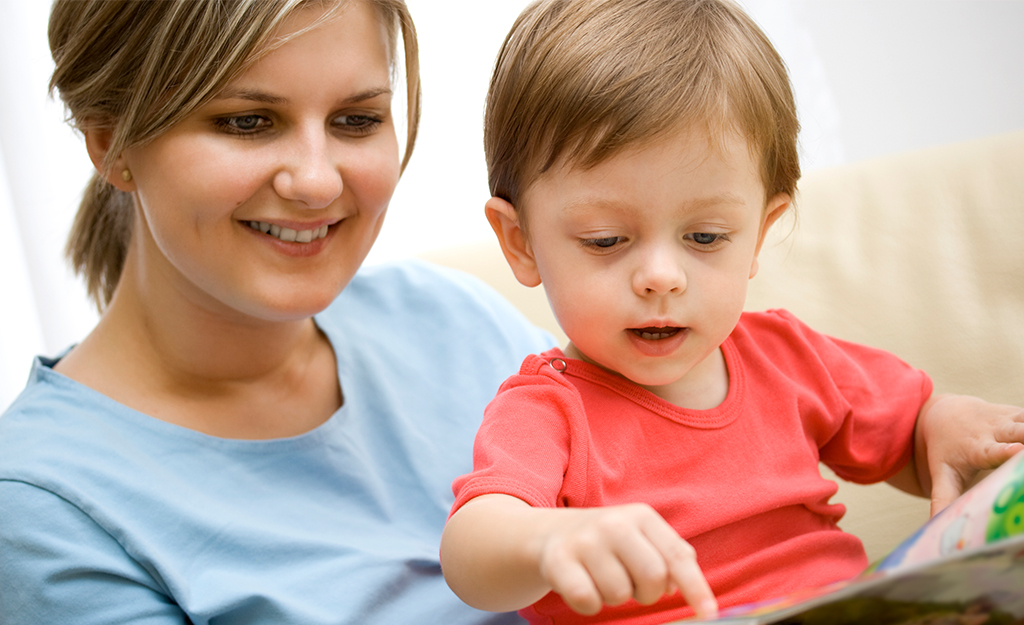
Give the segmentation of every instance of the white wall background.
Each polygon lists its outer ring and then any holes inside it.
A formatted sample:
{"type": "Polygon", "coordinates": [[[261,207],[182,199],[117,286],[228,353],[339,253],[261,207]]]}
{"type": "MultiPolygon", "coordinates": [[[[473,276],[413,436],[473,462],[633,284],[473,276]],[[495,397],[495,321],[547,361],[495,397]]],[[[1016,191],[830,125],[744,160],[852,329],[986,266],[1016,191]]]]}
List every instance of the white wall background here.
{"type": "MultiPolygon", "coordinates": [[[[804,128],[801,138],[805,170],[1024,128],[1024,0],[741,0],[766,30],[790,66],[804,128]]],[[[62,122],[62,108],[45,95],[51,66],[46,40],[47,3],[37,0],[0,0],[0,325],[0,408],[7,405],[23,385],[33,354],[56,354],[85,335],[96,319],[77,280],[71,276],[62,258],[63,244],[90,167],[80,140],[62,122]]],[[[488,194],[481,145],[482,105],[491,64],[505,32],[528,0],[408,0],[420,33],[425,98],[418,150],[393,200],[388,221],[368,262],[377,262],[491,237],[481,211],[488,194]]]]}

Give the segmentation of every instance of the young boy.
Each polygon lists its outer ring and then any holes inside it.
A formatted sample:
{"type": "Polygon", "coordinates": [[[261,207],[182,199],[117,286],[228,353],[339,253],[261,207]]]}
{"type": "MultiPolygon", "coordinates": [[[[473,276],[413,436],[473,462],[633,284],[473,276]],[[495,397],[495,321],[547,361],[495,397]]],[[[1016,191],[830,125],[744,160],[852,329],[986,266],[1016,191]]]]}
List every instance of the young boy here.
{"type": "Polygon", "coordinates": [[[889,481],[912,492],[931,493],[935,507],[953,498],[978,470],[999,464],[1022,448],[1024,411],[964,397],[933,397],[930,378],[887,353],[819,335],[786,312],[743,313],[747,281],[756,274],[758,253],[770,226],[790,208],[799,174],[795,107],[783,62],[755,24],[727,0],[542,0],[523,11],[499,54],[488,98],[485,138],[492,197],[486,213],[518,281],[531,287],[542,283],[569,345],[527,359],[489,406],[474,449],[475,472],[455,481],[456,502],[442,541],[442,562],[447,583],[469,604],[489,610],[519,609],[533,623],[607,622],[658,623],[778,595],[854,576],[868,564],[860,541],[836,528],[844,508],[827,502],[837,488],[818,473],[819,460],[854,482],[889,481]]]}

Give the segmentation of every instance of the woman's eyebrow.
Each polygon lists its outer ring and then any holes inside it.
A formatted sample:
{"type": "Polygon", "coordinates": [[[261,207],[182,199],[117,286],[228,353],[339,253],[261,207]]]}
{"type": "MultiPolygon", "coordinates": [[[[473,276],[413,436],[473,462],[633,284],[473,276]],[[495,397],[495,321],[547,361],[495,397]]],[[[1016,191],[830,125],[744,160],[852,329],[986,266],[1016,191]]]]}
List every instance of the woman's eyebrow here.
{"type": "Polygon", "coordinates": [[[392,95],[392,89],[388,86],[380,86],[382,87],[371,88],[347,98],[342,102],[349,103],[359,102],[372,99],[382,95],[392,95]]]}
{"type": "MultiPolygon", "coordinates": [[[[289,103],[287,98],[255,89],[237,89],[223,92],[214,99],[221,100],[237,99],[266,104],[273,104],[277,105],[289,103]]],[[[390,86],[384,86],[366,89],[342,100],[342,104],[348,104],[372,99],[379,96],[392,93],[390,86]]]]}
{"type": "Polygon", "coordinates": [[[237,89],[223,92],[217,95],[215,99],[220,100],[227,100],[236,99],[268,104],[280,104],[287,103],[287,99],[283,97],[277,96],[257,90],[243,89],[237,89]]]}

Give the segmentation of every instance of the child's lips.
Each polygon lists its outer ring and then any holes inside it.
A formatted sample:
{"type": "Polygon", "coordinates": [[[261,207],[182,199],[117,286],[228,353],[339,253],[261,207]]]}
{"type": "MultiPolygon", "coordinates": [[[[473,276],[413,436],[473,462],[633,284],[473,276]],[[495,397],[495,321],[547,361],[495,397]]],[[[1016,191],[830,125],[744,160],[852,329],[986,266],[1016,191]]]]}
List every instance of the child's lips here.
{"type": "Polygon", "coordinates": [[[668,357],[674,354],[685,342],[689,334],[689,328],[685,327],[662,325],[654,325],[645,327],[629,328],[627,334],[633,347],[642,355],[646,357],[657,358],[668,357]]]}
{"type": "Polygon", "coordinates": [[[630,331],[637,336],[645,340],[661,340],[673,337],[680,332],[684,328],[672,326],[651,326],[640,328],[630,328],[630,331]]]}

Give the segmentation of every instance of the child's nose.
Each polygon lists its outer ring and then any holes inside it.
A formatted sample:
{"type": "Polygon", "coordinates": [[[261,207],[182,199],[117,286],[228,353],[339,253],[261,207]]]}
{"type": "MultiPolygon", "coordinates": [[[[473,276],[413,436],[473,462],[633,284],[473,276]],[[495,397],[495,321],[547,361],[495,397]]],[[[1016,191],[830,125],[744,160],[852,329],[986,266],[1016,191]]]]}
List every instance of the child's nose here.
{"type": "Polygon", "coordinates": [[[642,296],[676,294],[682,293],[686,288],[687,284],[686,273],[676,254],[672,254],[670,250],[665,247],[659,247],[648,251],[640,256],[640,263],[633,275],[633,289],[636,294],[642,296]]]}
{"type": "Polygon", "coordinates": [[[342,194],[343,186],[340,164],[330,150],[329,139],[322,130],[310,130],[296,133],[287,147],[281,167],[274,176],[273,185],[276,191],[281,197],[298,202],[308,208],[318,209],[327,207],[342,194]]]}

